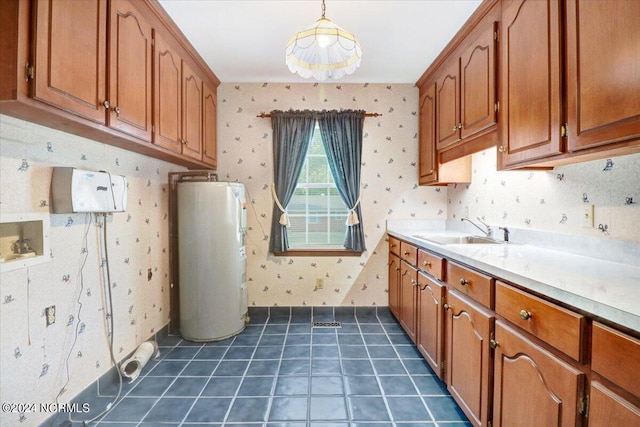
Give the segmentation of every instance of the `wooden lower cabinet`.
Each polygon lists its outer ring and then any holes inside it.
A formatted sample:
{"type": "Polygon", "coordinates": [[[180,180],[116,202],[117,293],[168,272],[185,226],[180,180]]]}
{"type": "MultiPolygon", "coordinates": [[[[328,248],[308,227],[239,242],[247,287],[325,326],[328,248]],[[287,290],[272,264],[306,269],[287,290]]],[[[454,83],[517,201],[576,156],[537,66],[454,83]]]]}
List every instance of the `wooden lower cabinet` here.
{"type": "Polygon", "coordinates": [[[388,270],[389,279],[388,284],[388,305],[391,312],[398,320],[400,317],[399,295],[400,273],[400,261],[399,257],[390,253],[389,257],[388,270]]]}
{"type": "Polygon", "coordinates": [[[490,338],[493,331],[495,317],[491,311],[454,290],[450,290],[447,295],[446,318],[446,371],[445,375],[448,389],[461,408],[475,427],[486,426],[491,419],[491,402],[493,367],[491,355],[490,338]]]}
{"type": "Polygon", "coordinates": [[[495,327],[495,337],[494,398],[493,413],[494,427],[504,426],[533,427],[576,426],[581,425],[581,417],[578,410],[580,400],[584,398],[585,377],[584,373],[543,348],[504,322],[497,320],[495,327]]]}
{"type": "Polygon", "coordinates": [[[596,381],[592,381],[589,396],[589,419],[588,423],[589,427],[603,427],[626,426],[640,426],[640,409],[627,401],[601,383],[596,381]]]}
{"type": "Polygon", "coordinates": [[[417,326],[417,348],[439,378],[444,379],[443,372],[443,326],[444,318],[443,314],[442,303],[444,296],[445,286],[439,283],[434,279],[419,271],[418,276],[418,306],[417,311],[418,315],[417,326]]]}
{"type": "Polygon", "coordinates": [[[407,334],[414,343],[416,342],[416,322],[417,300],[417,270],[405,261],[401,261],[400,301],[400,315],[399,320],[401,325],[407,334]]]}

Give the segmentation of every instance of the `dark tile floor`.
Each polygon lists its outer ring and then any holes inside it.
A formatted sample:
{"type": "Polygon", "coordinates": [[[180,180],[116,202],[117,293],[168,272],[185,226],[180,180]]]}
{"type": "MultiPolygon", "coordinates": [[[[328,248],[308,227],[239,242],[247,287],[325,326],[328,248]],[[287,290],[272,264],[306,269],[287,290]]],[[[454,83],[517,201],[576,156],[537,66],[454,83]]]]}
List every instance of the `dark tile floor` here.
{"type": "Polygon", "coordinates": [[[207,343],[193,343],[176,336],[169,336],[161,342],[159,359],[149,363],[134,383],[124,385],[122,398],[97,425],[115,427],[144,426],[163,426],[330,427],[435,426],[460,427],[469,425],[464,415],[386,308],[321,307],[312,309],[308,307],[280,308],[251,310],[251,324],[238,336],[222,341],[207,343]],[[342,321],[342,328],[312,328],[312,321],[342,321]]]}

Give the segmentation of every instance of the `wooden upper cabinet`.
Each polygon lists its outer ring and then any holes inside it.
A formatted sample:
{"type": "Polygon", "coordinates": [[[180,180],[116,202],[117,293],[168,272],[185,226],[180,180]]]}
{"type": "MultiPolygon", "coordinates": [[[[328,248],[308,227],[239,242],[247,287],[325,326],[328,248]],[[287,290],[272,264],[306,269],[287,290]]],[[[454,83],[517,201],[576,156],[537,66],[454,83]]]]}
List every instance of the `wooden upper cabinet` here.
{"type": "Polygon", "coordinates": [[[461,114],[461,139],[468,138],[497,124],[496,84],[496,77],[495,40],[497,36],[497,23],[493,22],[489,24],[480,25],[479,30],[472,34],[470,45],[462,52],[460,70],[461,98],[460,104],[461,114]]]}
{"type": "Polygon", "coordinates": [[[640,3],[636,0],[624,0],[612,2],[567,0],[567,94],[569,151],[575,151],[613,142],[640,138],[640,3]]]}
{"type": "Polygon", "coordinates": [[[438,177],[436,149],[436,125],[435,121],[436,117],[436,87],[434,82],[426,85],[421,90],[419,105],[419,183],[422,185],[437,181],[438,177]]]}
{"type": "Polygon", "coordinates": [[[503,167],[526,161],[559,154],[563,151],[562,131],[561,62],[561,31],[560,12],[561,2],[553,0],[502,0],[501,70],[501,108],[503,112],[501,126],[500,162],[503,167]]]}
{"type": "Polygon", "coordinates": [[[205,83],[203,85],[203,123],[202,127],[203,137],[203,148],[202,161],[214,168],[217,166],[217,100],[216,89],[205,83]]]}
{"type": "Polygon", "coordinates": [[[152,85],[152,28],[130,1],[124,0],[112,0],[110,4],[109,71],[109,97],[110,109],[108,121],[108,126],[145,141],[151,142],[152,126],[152,105],[151,101],[152,85]]]}
{"type": "Polygon", "coordinates": [[[34,51],[34,77],[32,93],[34,98],[97,123],[105,125],[106,115],[104,106],[106,83],[106,42],[107,4],[106,0],[78,0],[60,1],[38,0],[34,5],[35,20],[34,51]]]}
{"type": "MultiPolygon", "coordinates": [[[[437,149],[442,150],[455,145],[461,141],[468,140],[497,129],[496,78],[496,64],[497,10],[492,10],[465,39],[461,46],[452,56],[437,75],[437,149]]],[[[469,147],[468,153],[478,151],[469,147]]]]}
{"type": "Polygon", "coordinates": [[[460,62],[458,56],[444,68],[437,81],[437,112],[436,116],[437,130],[437,149],[440,150],[454,144],[460,140],[460,130],[461,126],[460,117],[460,62]]]}
{"type": "Polygon", "coordinates": [[[181,153],[182,149],[181,139],[182,131],[181,65],[181,58],[165,41],[156,30],[155,35],[154,66],[154,128],[153,143],[176,153],[181,153]]]}
{"type": "Polygon", "coordinates": [[[202,79],[193,71],[185,61],[182,61],[182,133],[183,137],[182,143],[183,145],[182,154],[200,160],[202,157],[202,113],[203,91],[202,79]]]}

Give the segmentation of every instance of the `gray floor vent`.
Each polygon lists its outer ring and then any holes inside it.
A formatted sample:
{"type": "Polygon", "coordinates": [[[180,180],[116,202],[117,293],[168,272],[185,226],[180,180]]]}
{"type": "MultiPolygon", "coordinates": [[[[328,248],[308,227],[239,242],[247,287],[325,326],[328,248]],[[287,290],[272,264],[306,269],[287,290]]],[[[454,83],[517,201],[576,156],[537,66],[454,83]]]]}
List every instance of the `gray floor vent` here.
{"type": "Polygon", "coordinates": [[[341,322],[337,322],[333,321],[335,322],[313,322],[312,325],[313,328],[341,328],[341,322]]]}

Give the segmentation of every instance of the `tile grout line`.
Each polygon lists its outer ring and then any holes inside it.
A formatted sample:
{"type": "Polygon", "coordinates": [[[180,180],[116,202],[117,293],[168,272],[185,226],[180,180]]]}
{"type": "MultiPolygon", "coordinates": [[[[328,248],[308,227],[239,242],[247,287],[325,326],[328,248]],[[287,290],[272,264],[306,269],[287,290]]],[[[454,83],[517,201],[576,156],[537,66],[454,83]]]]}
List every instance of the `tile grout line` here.
{"type": "MultiPolygon", "coordinates": [[[[381,396],[385,405],[389,419],[393,426],[397,425],[394,418],[392,413],[385,393],[375,366],[367,345],[366,345],[360,324],[360,322],[357,316],[357,310],[355,314],[356,323],[362,339],[368,359],[374,373],[375,378],[381,393],[381,396]]],[[[376,309],[376,320],[381,324],[380,320],[377,316],[377,307],[376,309]]],[[[389,340],[390,343],[393,347],[393,343],[389,340]]],[[[385,329],[381,326],[383,330],[385,329]]],[[[386,336],[386,330],[385,333],[386,336]]]]}
{"type": "MultiPolygon", "coordinates": [[[[387,338],[391,343],[393,351],[395,352],[398,358],[410,380],[418,395],[423,405],[426,409],[429,416],[436,427],[438,427],[438,424],[431,410],[424,399],[421,393],[414,380],[412,375],[407,368],[402,358],[398,352],[394,343],[391,341],[385,328],[383,326],[383,330],[387,338]]],[[[412,343],[411,345],[417,349],[416,343],[412,343]]],[[[376,311],[376,318],[377,316],[377,309],[376,311]]]]}

